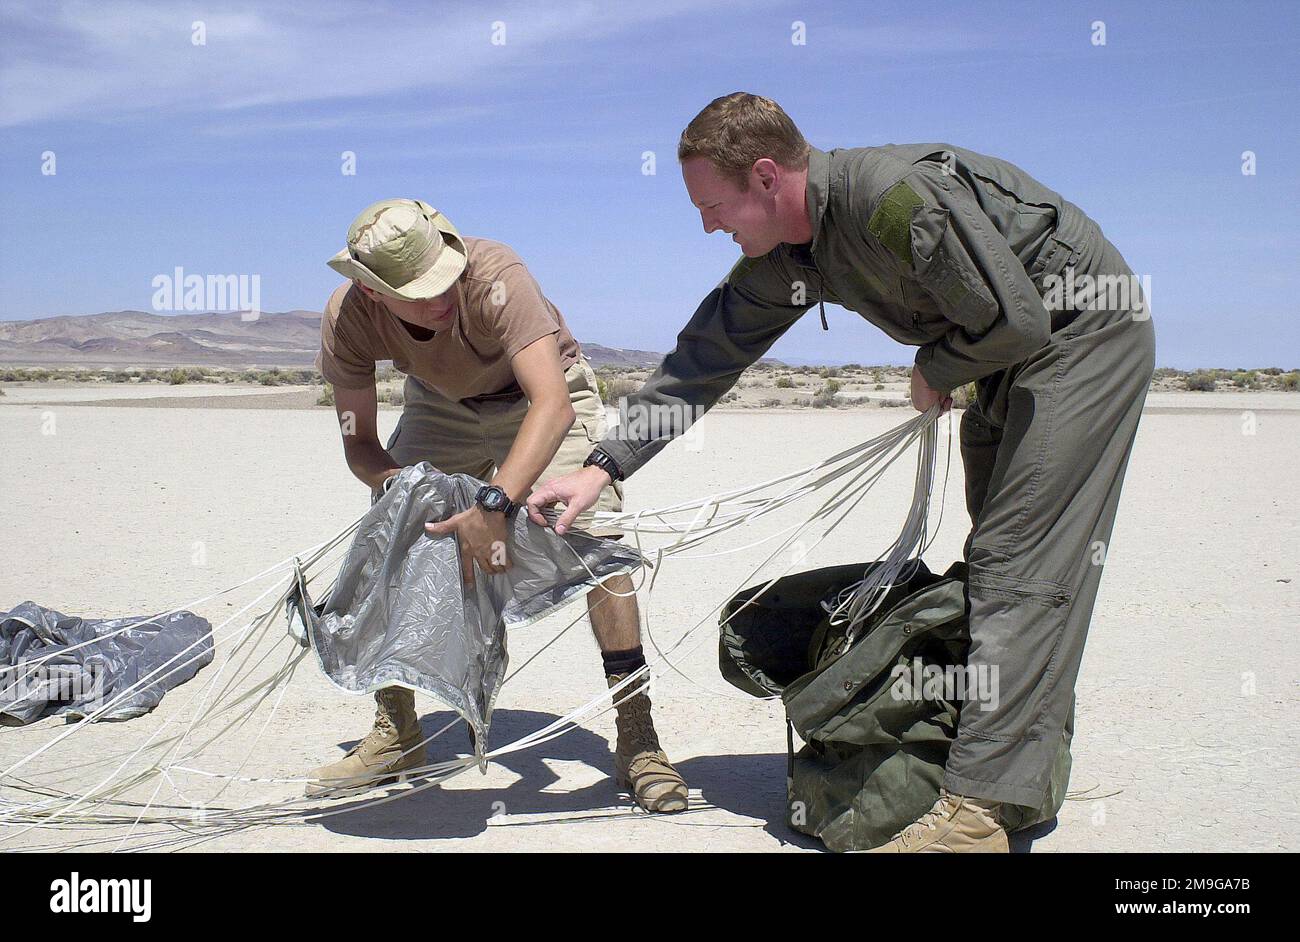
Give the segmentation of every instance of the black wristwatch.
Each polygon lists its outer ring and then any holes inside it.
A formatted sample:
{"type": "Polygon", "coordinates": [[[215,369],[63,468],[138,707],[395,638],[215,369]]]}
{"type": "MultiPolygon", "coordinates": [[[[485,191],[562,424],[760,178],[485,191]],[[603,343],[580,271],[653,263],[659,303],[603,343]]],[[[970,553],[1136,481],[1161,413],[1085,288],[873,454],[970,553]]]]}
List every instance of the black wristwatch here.
{"type": "Polygon", "coordinates": [[[508,517],[513,516],[520,506],[511,500],[503,489],[494,485],[485,485],[478,490],[475,497],[475,503],[488,512],[502,512],[508,517]]]}
{"type": "Polygon", "coordinates": [[[624,475],[615,460],[606,453],[599,449],[594,449],[583,463],[583,467],[595,466],[606,472],[610,477],[612,481],[624,481],[624,475]]]}

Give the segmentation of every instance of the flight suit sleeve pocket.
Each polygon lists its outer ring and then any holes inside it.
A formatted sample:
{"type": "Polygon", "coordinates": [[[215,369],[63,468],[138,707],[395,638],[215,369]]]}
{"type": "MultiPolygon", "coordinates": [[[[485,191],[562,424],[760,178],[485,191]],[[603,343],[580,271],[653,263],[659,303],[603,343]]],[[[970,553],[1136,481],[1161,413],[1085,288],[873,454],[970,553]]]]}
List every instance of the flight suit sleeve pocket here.
{"type": "Polygon", "coordinates": [[[915,208],[911,228],[913,267],[914,277],[934,299],[947,319],[975,334],[981,334],[988,330],[998,316],[998,306],[952,227],[949,212],[945,209],[926,204],[915,208]]]}

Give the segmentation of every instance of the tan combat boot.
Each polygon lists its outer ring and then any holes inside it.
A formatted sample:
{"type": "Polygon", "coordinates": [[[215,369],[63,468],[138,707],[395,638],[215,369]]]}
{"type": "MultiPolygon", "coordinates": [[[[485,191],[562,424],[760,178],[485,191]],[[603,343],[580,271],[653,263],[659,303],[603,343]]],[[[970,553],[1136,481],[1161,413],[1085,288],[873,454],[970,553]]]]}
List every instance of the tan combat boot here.
{"type": "Polygon", "coordinates": [[[869,853],[958,852],[988,853],[1009,853],[1007,832],[1001,821],[998,802],[956,795],[941,789],[939,797],[933,807],[886,844],[870,849],[869,853]]]}
{"type": "Polygon", "coordinates": [[[309,797],[337,798],[359,793],[378,786],[404,780],[403,771],[426,764],[426,751],[414,704],[414,693],[404,688],[389,687],[374,693],[378,705],[374,725],[370,733],[340,760],[312,771],[304,793],[309,797]]]}
{"type": "MultiPolygon", "coordinates": [[[[660,746],[651,716],[651,703],[643,682],[635,682],[614,695],[620,700],[616,715],[617,741],[615,751],[616,780],[620,786],[628,790],[641,808],[649,812],[670,813],[686,810],[688,802],[688,791],[684,780],[672,766],[660,746]],[[631,690],[638,691],[629,697],[631,690]]],[[[611,688],[626,679],[627,674],[607,676],[607,682],[611,688]]]]}

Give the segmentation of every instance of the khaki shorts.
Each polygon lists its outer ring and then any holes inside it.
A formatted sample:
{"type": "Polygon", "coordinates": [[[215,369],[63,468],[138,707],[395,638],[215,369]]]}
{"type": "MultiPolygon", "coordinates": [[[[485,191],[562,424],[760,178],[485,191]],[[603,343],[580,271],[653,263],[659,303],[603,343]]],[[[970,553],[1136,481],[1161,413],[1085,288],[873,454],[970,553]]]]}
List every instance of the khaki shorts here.
{"type": "MultiPolygon", "coordinates": [[[[386,448],[398,465],[409,466],[426,460],[445,474],[464,473],[489,481],[507,456],[527,412],[528,400],[522,393],[500,394],[457,401],[450,400],[410,375],[404,386],[405,406],[386,448]]],[[[577,417],[549,465],[538,479],[538,484],[580,468],[596,443],[606,435],[608,423],[593,371],[585,358],[580,358],[565,372],[571,403],[577,417]]],[[[615,482],[604,490],[593,510],[621,512],[623,505],[622,482],[615,482]]],[[[621,536],[620,529],[593,526],[592,510],[580,515],[574,525],[599,536],[621,536]]]]}

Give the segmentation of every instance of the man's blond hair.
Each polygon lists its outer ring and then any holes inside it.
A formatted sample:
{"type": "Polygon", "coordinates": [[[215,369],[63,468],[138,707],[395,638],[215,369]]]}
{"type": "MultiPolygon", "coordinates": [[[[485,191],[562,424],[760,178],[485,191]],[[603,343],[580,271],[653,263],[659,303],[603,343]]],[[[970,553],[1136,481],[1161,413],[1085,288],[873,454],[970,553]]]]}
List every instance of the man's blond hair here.
{"type": "Polygon", "coordinates": [[[796,125],[778,104],[770,99],[744,92],[736,92],[714,100],[695,117],[681,134],[678,146],[678,161],[704,156],[721,174],[737,183],[742,190],[747,189],[749,173],[757,160],[768,157],[786,169],[801,170],[807,167],[809,146],[796,125]]]}

